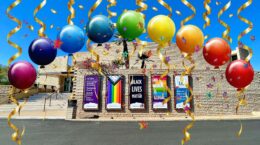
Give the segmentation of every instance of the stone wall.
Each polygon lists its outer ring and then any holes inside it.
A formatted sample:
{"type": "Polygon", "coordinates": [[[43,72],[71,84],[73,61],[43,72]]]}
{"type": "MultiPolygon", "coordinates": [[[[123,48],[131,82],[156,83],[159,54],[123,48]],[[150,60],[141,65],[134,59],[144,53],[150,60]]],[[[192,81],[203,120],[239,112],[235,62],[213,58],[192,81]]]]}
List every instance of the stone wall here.
{"type": "Polygon", "coordinates": [[[9,100],[9,95],[8,94],[11,88],[11,85],[0,85],[0,104],[4,104],[8,102],[9,100]]]}
{"type": "MultiPolygon", "coordinates": [[[[192,75],[194,96],[193,103],[193,108],[196,115],[234,115],[236,106],[239,100],[236,97],[236,89],[229,85],[225,79],[220,76],[224,74],[224,70],[195,70],[192,75]],[[210,92],[213,94],[212,98],[207,97],[206,93],[210,92]],[[213,88],[207,88],[207,86],[210,82],[214,85],[213,88]],[[215,84],[212,79],[213,76],[217,78],[215,84]],[[223,96],[223,92],[227,92],[227,96],[223,96]]],[[[134,112],[129,110],[128,101],[128,74],[143,74],[141,69],[118,70],[115,74],[119,74],[125,76],[125,84],[123,98],[124,96],[124,106],[123,111],[118,112],[108,111],[105,108],[105,96],[106,90],[105,86],[106,78],[103,77],[102,82],[103,84],[101,89],[102,91],[101,99],[102,103],[101,107],[102,107],[101,111],[97,112],[85,112],[82,108],[83,94],[84,80],[84,76],[92,73],[86,69],[79,69],[75,71],[76,79],[74,82],[74,94],[77,101],[77,118],[86,118],[91,117],[94,115],[98,115],[104,117],[130,117],[134,116],[147,117],[156,117],[165,116],[167,112],[160,112],[152,110],[151,91],[151,83],[146,83],[148,88],[147,95],[147,110],[142,112],[134,112]]],[[[246,96],[248,103],[248,105],[239,109],[239,114],[249,114],[254,111],[260,111],[260,74],[256,73],[254,81],[246,91],[246,96]]],[[[172,98],[170,102],[170,106],[171,110],[167,111],[169,116],[184,116],[185,113],[174,110],[174,98],[172,98]]],[[[149,82],[151,81],[151,74],[161,74],[166,70],[160,69],[156,69],[158,70],[147,71],[146,74],[148,81],[149,82]]],[[[173,84],[174,74],[171,69],[169,76],[170,87],[173,92],[173,84]]],[[[174,73],[181,74],[182,70],[178,70],[174,73]]]]}

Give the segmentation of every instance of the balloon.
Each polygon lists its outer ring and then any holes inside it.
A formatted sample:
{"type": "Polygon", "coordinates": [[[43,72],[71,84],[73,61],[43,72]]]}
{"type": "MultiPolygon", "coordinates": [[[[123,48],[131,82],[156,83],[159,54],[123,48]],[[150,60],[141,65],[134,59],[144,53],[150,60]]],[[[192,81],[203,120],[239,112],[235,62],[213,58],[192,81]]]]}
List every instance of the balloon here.
{"type": "Polygon", "coordinates": [[[214,38],[210,40],[206,43],[206,44],[203,49],[203,55],[205,60],[210,64],[216,67],[217,69],[220,66],[225,64],[230,61],[231,53],[231,49],[228,43],[224,40],[220,38],[214,38]]]}
{"type": "Polygon", "coordinates": [[[243,60],[235,60],[228,65],[226,69],[226,78],[230,85],[231,85],[239,90],[244,88],[250,84],[253,80],[254,76],[254,72],[253,68],[250,63],[247,62],[243,60]]]}
{"type": "Polygon", "coordinates": [[[69,54],[77,52],[84,46],[85,40],[85,35],[83,31],[78,27],[74,25],[68,25],[64,27],[63,27],[61,31],[58,36],[62,43],[60,48],[61,48],[64,52],[71,53],[69,54]]]}
{"type": "Polygon", "coordinates": [[[123,38],[128,39],[130,41],[138,37],[144,32],[145,28],[145,21],[141,13],[134,11],[126,11],[118,18],[117,25],[117,29],[120,34],[123,38]]]}
{"type": "Polygon", "coordinates": [[[32,61],[37,64],[40,65],[47,65],[51,63],[55,58],[57,54],[57,49],[55,49],[53,43],[50,39],[46,38],[40,38],[33,40],[29,47],[29,55],[32,61]]]}
{"type": "Polygon", "coordinates": [[[175,33],[175,24],[172,20],[172,19],[167,16],[161,15],[157,15],[150,20],[148,24],[148,29],[147,27],[149,37],[155,42],[161,45],[164,45],[170,43],[175,33]]]}
{"type": "Polygon", "coordinates": [[[97,43],[103,43],[108,41],[112,38],[114,31],[113,23],[112,22],[108,17],[102,15],[98,15],[94,17],[88,22],[87,29],[87,34],[90,40],[91,40],[97,43]]]}
{"type": "Polygon", "coordinates": [[[36,79],[36,71],[34,67],[28,62],[24,61],[20,61],[18,62],[17,62],[12,65],[11,66],[8,71],[8,76],[10,84],[19,89],[21,89],[23,90],[28,88],[33,85],[36,79]]]}
{"type": "Polygon", "coordinates": [[[182,26],[178,32],[177,31],[176,39],[176,43],[179,48],[183,54],[184,53],[185,53],[190,55],[194,53],[197,48],[197,52],[198,51],[202,48],[204,41],[204,36],[202,31],[197,27],[193,25],[185,25],[187,26],[182,26]]]}

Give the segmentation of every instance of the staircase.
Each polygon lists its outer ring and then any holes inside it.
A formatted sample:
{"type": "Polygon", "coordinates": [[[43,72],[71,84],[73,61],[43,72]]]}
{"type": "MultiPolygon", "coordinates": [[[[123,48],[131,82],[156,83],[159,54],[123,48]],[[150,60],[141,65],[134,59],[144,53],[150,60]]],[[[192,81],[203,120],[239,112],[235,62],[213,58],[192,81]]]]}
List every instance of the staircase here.
{"type": "MultiPolygon", "coordinates": [[[[26,117],[31,117],[33,118],[42,117],[46,115],[52,117],[65,118],[67,108],[67,104],[68,96],[71,94],[69,93],[38,93],[40,94],[36,94],[30,97],[25,105],[22,109],[21,112],[21,116],[26,117]]],[[[15,104],[2,104],[4,105],[0,105],[0,115],[1,117],[5,117],[9,114],[8,113],[12,111],[16,106],[15,104]]],[[[22,103],[24,102],[24,100],[20,100],[17,102],[22,103]]]]}

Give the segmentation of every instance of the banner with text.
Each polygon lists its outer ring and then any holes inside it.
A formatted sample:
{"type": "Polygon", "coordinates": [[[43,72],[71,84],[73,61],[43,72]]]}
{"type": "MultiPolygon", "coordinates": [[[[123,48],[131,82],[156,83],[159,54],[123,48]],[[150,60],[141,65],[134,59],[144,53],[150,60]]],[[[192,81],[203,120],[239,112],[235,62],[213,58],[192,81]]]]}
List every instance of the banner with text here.
{"type": "Polygon", "coordinates": [[[188,103],[184,106],[185,101],[190,97],[190,93],[187,87],[186,86],[188,83],[189,85],[189,77],[187,76],[183,76],[182,81],[181,80],[181,76],[175,76],[175,84],[174,82],[175,86],[175,108],[178,109],[184,109],[185,107],[189,107],[190,109],[190,103],[188,103]]]}
{"type": "Polygon", "coordinates": [[[83,109],[86,110],[98,110],[99,108],[99,93],[100,83],[100,79],[98,75],[88,75],[90,76],[85,76],[84,83],[84,92],[83,105],[83,109]]]}
{"type": "Polygon", "coordinates": [[[132,109],[145,109],[146,89],[146,85],[145,78],[147,78],[143,75],[130,75],[129,78],[129,108],[132,109]]]}

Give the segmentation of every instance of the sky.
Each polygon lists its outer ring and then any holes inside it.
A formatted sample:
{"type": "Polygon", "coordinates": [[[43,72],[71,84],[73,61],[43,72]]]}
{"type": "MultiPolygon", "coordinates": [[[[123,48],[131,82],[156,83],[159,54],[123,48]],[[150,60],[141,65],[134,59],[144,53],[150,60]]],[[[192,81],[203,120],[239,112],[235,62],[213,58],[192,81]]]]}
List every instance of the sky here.
{"type": "MultiPolygon", "coordinates": [[[[22,2],[9,13],[23,22],[22,29],[11,37],[11,41],[16,43],[23,48],[23,54],[17,59],[14,61],[25,60],[31,62],[28,53],[28,48],[31,42],[38,37],[37,30],[41,27],[34,21],[33,14],[34,9],[41,3],[41,0],[21,0],[22,2]],[[27,28],[25,22],[26,22],[34,26],[34,32],[27,28]]],[[[47,25],[47,29],[45,32],[50,39],[55,40],[59,30],[55,29],[58,27],[62,28],[63,26],[67,25],[67,18],[69,14],[67,3],[70,0],[47,0],[46,6],[40,10],[37,16],[40,19],[47,25]],[[56,14],[51,13],[51,9],[56,10],[56,14]],[[50,29],[50,25],[54,25],[54,29],[50,29]]],[[[247,18],[254,23],[252,31],[241,39],[242,43],[247,45],[252,48],[254,53],[251,62],[255,70],[260,71],[260,48],[260,25],[260,9],[260,0],[254,0],[252,5],[246,9],[241,14],[242,16],[247,18]],[[255,36],[255,40],[251,41],[250,36],[255,36]]],[[[203,0],[189,0],[190,3],[193,4],[197,12],[195,17],[185,24],[192,24],[200,27],[205,35],[209,35],[209,39],[216,37],[221,37],[225,28],[218,23],[217,15],[219,11],[229,0],[217,0],[221,3],[216,6],[216,0],[212,0],[210,5],[212,12],[209,17],[211,21],[210,26],[203,30],[204,21],[202,16],[205,11],[203,4],[203,0]]],[[[7,8],[14,0],[0,0],[0,64],[7,65],[8,59],[18,51],[7,43],[7,35],[11,29],[18,25],[7,17],[5,12],[7,8]]],[[[232,4],[229,10],[224,13],[221,17],[221,19],[231,26],[230,36],[232,37],[233,41],[231,45],[232,50],[236,49],[238,42],[237,37],[248,25],[240,21],[237,16],[237,11],[240,6],[248,0],[232,0],[232,4]],[[233,14],[234,16],[230,18],[228,14],[233,14]]],[[[83,29],[88,20],[88,12],[96,0],[75,0],[74,8],[76,12],[76,16],[73,20],[74,24],[82,28],[83,29]],[[83,4],[84,8],[83,10],[78,7],[78,6],[83,4]]],[[[173,8],[173,13],[172,18],[176,26],[177,31],[180,27],[180,22],[186,17],[192,14],[191,10],[181,3],[181,0],[164,0],[173,8]],[[181,15],[176,15],[175,10],[181,11],[181,15]]],[[[152,17],[162,14],[167,16],[170,12],[162,6],[155,0],[145,0],[144,2],[148,5],[148,9],[143,12],[146,16],[146,25],[149,21],[152,17]],[[159,11],[154,11],[151,7],[156,7],[159,11]]],[[[118,17],[125,9],[130,10],[135,10],[139,7],[135,4],[135,0],[117,0],[117,6],[109,8],[112,11],[117,12],[117,17],[111,18],[114,23],[116,23],[118,17]]],[[[103,0],[99,7],[93,12],[92,16],[99,14],[108,15],[107,12],[106,7],[108,3],[106,0],[103,0]]],[[[140,36],[140,39],[147,41],[152,41],[146,38],[147,33],[140,36]]],[[[58,49],[58,56],[67,55],[67,54],[58,49]]],[[[87,51],[86,46],[80,51],[87,51]]],[[[175,36],[171,42],[175,43],[175,36]]]]}

